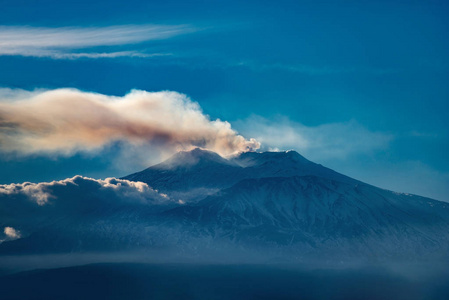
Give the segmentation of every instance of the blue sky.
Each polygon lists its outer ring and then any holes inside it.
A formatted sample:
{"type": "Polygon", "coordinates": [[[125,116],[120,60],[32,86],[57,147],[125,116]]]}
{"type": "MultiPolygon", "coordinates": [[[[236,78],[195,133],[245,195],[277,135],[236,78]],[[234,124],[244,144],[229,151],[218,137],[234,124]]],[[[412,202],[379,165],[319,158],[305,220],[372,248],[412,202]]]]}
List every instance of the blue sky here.
{"type": "MultiPolygon", "coordinates": [[[[34,1],[2,0],[0,13],[0,85],[3,89],[1,101],[9,101],[25,90],[72,88],[85,92],[122,97],[135,89],[153,92],[170,90],[186,95],[201,107],[204,115],[230,123],[233,129],[246,138],[255,138],[262,143],[262,149],[294,149],[312,160],[369,183],[401,192],[409,192],[449,201],[449,83],[449,42],[447,38],[449,5],[444,1],[279,1],[68,1],[34,1]]],[[[132,155],[123,154],[130,148],[122,142],[106,143],[94,151],[79,149],[70,152],[9,150],[4,139],[0,143],[0,183],[61,179],[78,174],[96,177],[121,176],[140,169],[162,158],[160,147],[133,149],[132,155]]]]}

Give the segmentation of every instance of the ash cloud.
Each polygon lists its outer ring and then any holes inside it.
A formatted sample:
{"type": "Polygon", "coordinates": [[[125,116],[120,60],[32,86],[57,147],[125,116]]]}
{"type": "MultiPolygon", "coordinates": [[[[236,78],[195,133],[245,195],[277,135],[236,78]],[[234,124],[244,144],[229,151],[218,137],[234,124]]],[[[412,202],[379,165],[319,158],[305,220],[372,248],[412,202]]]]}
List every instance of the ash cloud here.
{"type": "Polygon", "coordinates": [[[194,102],[185,95],[174,92],[148,92],[140,90],[134,90],[122,97],[110,96],[102,94],[85,92],[75,89],[38,90],[31,92],[20,90],[2,89],[0,93],[0,151],[6,154],[27,155],[37,154],[70,156],[78,152],[91,152],[99,150],[115,142],[123,142],[137,148],[151,146],[163,147],[167,153],[199,147],[207,148],[222,155],[227,155],[241,151],[257,150],[261,145],[254,139],[247,139],[237,133],[227,121],[213,120],[203,113],[198,103],[194,102]]]}

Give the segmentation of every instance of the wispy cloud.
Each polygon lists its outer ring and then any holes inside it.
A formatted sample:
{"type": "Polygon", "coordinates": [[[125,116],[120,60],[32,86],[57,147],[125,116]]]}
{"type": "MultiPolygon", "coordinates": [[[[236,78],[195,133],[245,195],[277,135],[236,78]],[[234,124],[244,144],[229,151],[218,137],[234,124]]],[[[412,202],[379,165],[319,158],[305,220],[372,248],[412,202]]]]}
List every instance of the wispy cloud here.
{"type": "Polygon", "coordinates": [[[394,191],[415,194],[428,197],[442,201],[449,202],[449,172],[438,170],[420,161],[409,160],[405,161],[396,161],[392,162],[384,160],[372,159],[366,159],[359,161],[352,159],[346,160],[335,160],[326,162],[327,166],[337,170],[345,174],[371,184],[394,191]]]}
{"type": "Polygon", "coordinates": [[[99,27],[67,27],[51,28],[19,26],[0,26],[0,55],[13,55],[39,57],[46,57],[56,59],[99,58],[110,58],[127,56],[134,57],[149,57],[162,54],[158,53],[155,54],[142,52],[134,50],[105,52],[92,51],[91,48],[98,47],[111,47],[116,46],[131,45],[153,40],[158,40],[171,38],[179,35],[193,32],[196,29],[187,25],[123,25],[119,26],[99,27]]]}
{"type": "Polygon", "coordinates": [[[253,136],[268,150],[281,150],[296,149],[311,159],[320,161],[328,159],[337,158],[341,159],[354,154],[366,153],[370,153],[377,150],[386,149],[393,138],[391,134],[379,132],[374,132],[369,130],[354,120],[347,122],[322,124],[318,126],[310,127],[297,122],[294,122],[284,117],[279,117],[273,120],[269,120],[258,116],[254,116],[244,121],[235,122],[234,124],[242,134],[253,136]]]}
{"type": "MultiPolygon", "coordinates": [[[[402,135],[370,130],[355,120],[344,122],[323,124],[316,126],[308,126],[292,121],[285,117],[278,117],[270,120],[259,116],[254,116],[245,120],[232,123],[242,134],[252,136],[262,143],[262,149],[272,151],[294,149],[313,161],[321,163],[328,167],[347,175],[377,186],[399,192],[403,192],[421,195],[449,202],[449,173],[437,170],[419,161],[396,161],[392,162],[387,159],[378,159],[377,155],[391,151],[392,141],[402,135]]],[[[412,131],[409,135],[421,137],[436,137],[432,134],[412,131]]]]}
{"type": "MultiPolygon", "coordinates": [[[[112,58],[127,57],[148,58],[162,56],[170,56],[170,53],[145,53],[137,51],[128,51],[106,52],[79,52],[73,53],[65,52],[50,50],[42,50],[33,52],[33,55],[29,55],[28,56],[41,57],[46,57],[54,59],[63,59],[72,60],[82,58],[89,58],[93,59],[102,58],[112,58]]],[[[24,56],[28,55],[23,55],[24,56]]]]}
{"type": "Polygon", "coordinates": [[[324,76],[347,75],[361,74],[378,76],[376,75],[396,74],[407,70],[399,68],[384,68],[368,66],[333,66],[293,63],[269,63],[261,61],[228,59],[227,57],[215,55],[217,53],[201,53],[198,57],[198,53],[187,55],[184,52],[183,56],[184,60],[173,60],[162,63],[196,69],[219,69],[226,70],[230,69],[247,70],[254,72],[270,73],[271,72],[284,72],[294,74],[301,74],[311,76],[324,76]],[[191,60],[196,58],[193,64],[191,60]]]}
{"type": "Polygon", "coordinates": [[[303,64],[293,63],[289,64],[283,63],[264,63],[246,60],[244,61],[230,63],[230,66],[237,67],[243,67],[248,68],[254,71],[268,72],[273,71],[283,71],[287,72],[305,74],[314,76],[319,75],[324,75],[355,74],[365,74],[380,75],[387,74],[396,73],[400,71],[399,69],[391,68],[360,67],[362,66],[354,67],[323,66],[303,64]]]}

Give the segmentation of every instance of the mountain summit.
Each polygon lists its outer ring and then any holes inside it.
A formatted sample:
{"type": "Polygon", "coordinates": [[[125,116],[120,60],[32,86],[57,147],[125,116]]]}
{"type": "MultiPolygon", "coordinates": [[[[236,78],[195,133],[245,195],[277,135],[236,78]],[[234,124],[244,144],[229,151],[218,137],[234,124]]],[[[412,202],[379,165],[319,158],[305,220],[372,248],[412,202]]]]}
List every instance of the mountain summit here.
{"type": "Polygon", "coordinates": [[[158,169],[172,169],[186,168],[201,165],[209,167],[213,167],[215,165],[219,165],[221,164],[226,165],[230,164],[230,162],[216,153],[212,151],[206,150],[200,148],[196,148],[190,151],[181,151],[172,156],[171,158],[159,164],[154,166],[153,168],[158,169]]]}
{"type": "Polygon", "coordinates": [[[156,256],[166,257],[167,253],[179,258],[193,257],[210,261],[286,261],[383,260],[395,258],[406,260],[449,259],[449,204],[419,196],[397,193],[372,186],[351,178],[308,160],[295,151],[279,152],[247,152],[225,158],[211,151],[196,149],[177,153],[166,161],[120,179],[99,184],[96,180],[78,177],[52,188],[48,202],[39,207],[10,209],[14,203],[7,194],[0,194],[0,212],[6,225],[19,229],[20,237],[14,240],[7,240],[0,244],[0,254],[44,252],[123,251],[142,251],[155,254],[156,249],[165,249],[156,256]],[[19,219],[28,222],[20,224],[19,219]]]}
{"type": "Polygon", "coordinates": [[[191,192],[198,189],[214,191],[218,189],[230,187],[243,179],[271,177],[312,176],[354,183],[355,180],[308,160],[295,151],[277,152],[244,152],[228,158],[224,158],[211,151],[196,148],[190,151],[183,151],[179,152],[166,161],[125,177],[124,179],[144,182],[164,193],[183,193],[186,200],[191,200],[189,195],[194,195],[193,199],[196,199],[196,193],[191,192]]]}

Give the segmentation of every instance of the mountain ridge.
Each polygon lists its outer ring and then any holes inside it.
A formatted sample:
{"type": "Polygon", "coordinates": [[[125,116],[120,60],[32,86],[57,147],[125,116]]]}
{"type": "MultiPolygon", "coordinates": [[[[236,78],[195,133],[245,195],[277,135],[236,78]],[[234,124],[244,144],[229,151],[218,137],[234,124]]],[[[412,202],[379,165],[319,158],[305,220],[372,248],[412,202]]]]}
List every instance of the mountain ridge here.
{"type": "Polygon", "coordinates": [[[18,239],[0,243],[0,255],[19,253],[33,253],[33,248],[42,253],[55,253],[97,251],[120,251],[166,249],[178,257],[206,257],[218,260],[226,259],[230,261],[240,259],[251,261],[256,258],[263,261],[278,260],[281,256],[283,261],[332,260],[363,260],[401,258],[410,260],[423,259],[449,259],[449,204],[424,197],[397,193],[382,189],[351,178],[308,160],[296,152],[248,152],[225,158],[211,151],[196,149],[178,153],[166,161],[125,177],[121,182],[109,181],[116,184],[105,192],[105,187],[82,178],[73,179],[73,183],[50,188],[51,201],[41,206],[12,212],[1,208],[15,197],[27,205],[24,197],[0,195],[0,214],[24,234],[18,239]],[[122,193],[115,192],[126,183],[129,188],[122,193]],[[144,185],[154,189],[142,194],[144,185]],[[20,224],[19,215],[29,223],[20,224]],[[83,204],[82,209],[75,209],[78,202],[83,204]]]}
{"type": "Polygon", "coordinates": [[[144,182],[165,193],[184,192],[194,189],[219,189],[229,187],[241,180],[249,178],[278,177],[313,175],[326,178],[336,179],[343,182],[357,183],[358,181],[308,160],[295,151],[275,152],[244,152],[226,159],[211,151],[197,148],[191,151],[181,151],[162,163],[150,167],[142,171],[123,177],[123,179],[144,182]],[[203,181],[207,181],[207,188],[203,181]]]}

